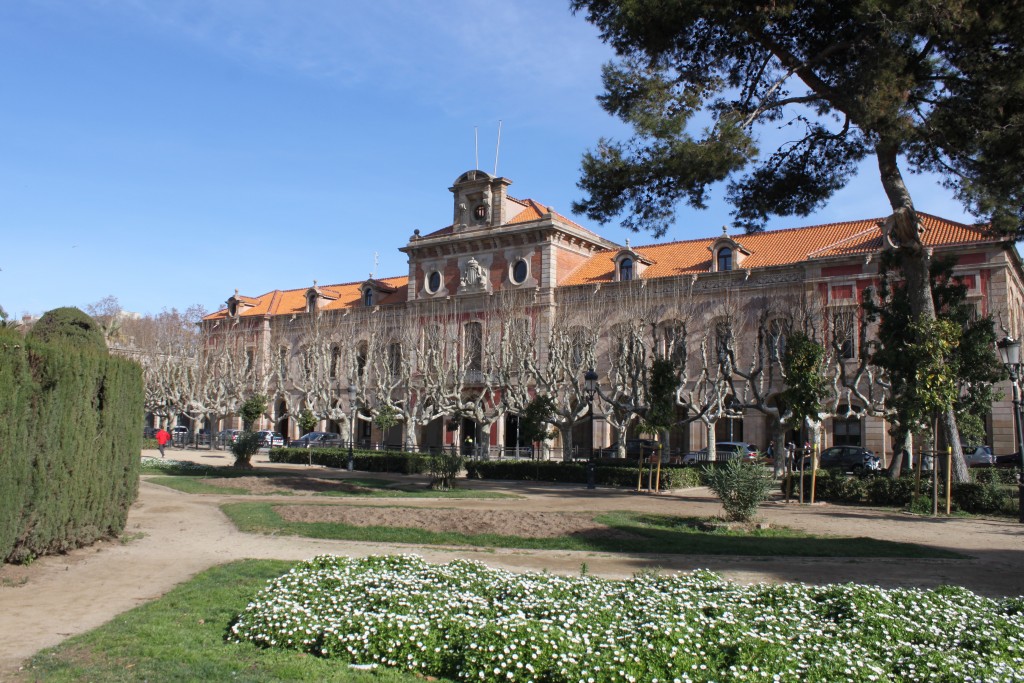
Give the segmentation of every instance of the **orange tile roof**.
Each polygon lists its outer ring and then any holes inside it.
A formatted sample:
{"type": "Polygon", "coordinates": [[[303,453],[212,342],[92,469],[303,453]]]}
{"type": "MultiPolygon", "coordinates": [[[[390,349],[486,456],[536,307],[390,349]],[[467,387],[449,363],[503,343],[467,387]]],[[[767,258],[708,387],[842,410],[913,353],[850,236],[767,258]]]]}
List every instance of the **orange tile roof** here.
{"type": "MultiPolygon", "coordinates": [[[[878,223],[884,218],[862,220],[769,231],[747,235],[730,236],[750,254],[743,260],[742,269],[786,265],[808,260],[874,252],[881,249],[881,238],[878,223]]],[[[643,280],[686,274],[710,272],[712,255],[709,249],[717,237],[637,247],[632,249],[651,262],[642,275],[643,280]]],[[[918,212],[925,229],[924,243],[929,246],[950,246],[996,240],[982,227],[966,225],[918,212]]],[[[614,281],[614,265],[612,259],[619,250],[607,250],[596,254],[560,283],[565,286],[614,281]]]]}
{"type": "Polygon", "coordinates": [[[553,210],[550,206],[546,206],[531,199],[519,200],[508,197],[526,206],[523,211],[513,217],[506,224],[524,223],[542,218],[544,214],[550,213],[559,220],[572,226],[586,233],[599,238],[597,234],[559,213],[553,210]]]}
{"type": "MultiPolygon", "coordinates": [[[[257,297],[243,297],[248,301],[254,302],[253,308],[239,309],[240,318],[269,315],[274,316],[305,312],[306,308],[306,296],[309,286],[298,289],[284,290],[274,290],[257,297]]],[[[320,286],[321,292],[332,299],[322,300],[320,304],[321,310],[340,310],[363,305],[361,288],[365,280],[358,282],[320,286]]],[[[379,278],[377,281],[390,287],[395,287],[395,291],[384,294],[378,304],[383,305],[402,303],[406,300],[407,293],[408,275],[388,278],[379,278]]],[[[225,308],[205,317],[204,320],[217,320],[227,317],[227,309],[225,308]]]]}

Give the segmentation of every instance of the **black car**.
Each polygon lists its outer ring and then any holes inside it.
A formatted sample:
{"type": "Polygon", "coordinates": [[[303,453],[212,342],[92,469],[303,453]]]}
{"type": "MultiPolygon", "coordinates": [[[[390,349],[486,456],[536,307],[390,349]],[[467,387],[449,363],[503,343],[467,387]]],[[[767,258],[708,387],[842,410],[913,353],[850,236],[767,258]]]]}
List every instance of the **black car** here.
{"type": "Polygon", "coordinates": [[[1017,467],[1021,465],[1021,455],[1019,451],[1015,453],[1006,455],[998,455],[994,456],[994,465],[998,467],[1017,467]]]}
{"type": "MultiPolygon", "coordinates": [[[[858,474],[881,471],[881,460],[870,450],[855,446],[834,446],[821,452],[818,466],[822,469],[841,469],[858,474]]],[[[809,457],[804,459],[804,469],[810,469],[812,465],[809,457]]]]}
{"type": "MultiPolygon", "coordinates": [[[[648,439],[627,439],[626,446],[626,458],[637,458],[642,455],[649,456],[659,451],[661,445],[656,441],[648,439]]],[[[609,447],[600,449],[596,454],[599,457],[613,458],[619,456],[618,443],[614,441],[609,447]]]]}

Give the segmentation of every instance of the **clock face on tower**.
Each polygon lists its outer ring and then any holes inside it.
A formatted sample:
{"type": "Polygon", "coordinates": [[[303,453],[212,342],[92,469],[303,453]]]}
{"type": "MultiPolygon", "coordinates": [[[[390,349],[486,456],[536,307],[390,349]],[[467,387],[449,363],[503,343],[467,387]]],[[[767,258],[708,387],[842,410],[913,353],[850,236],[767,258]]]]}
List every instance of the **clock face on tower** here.
{"type": "Polygon", "coordinates": [[[481,204],[476,206],[474,210],[474,215],[477,220],[483,220],[486,218],[487,208],[485,204],[481,204]]]}

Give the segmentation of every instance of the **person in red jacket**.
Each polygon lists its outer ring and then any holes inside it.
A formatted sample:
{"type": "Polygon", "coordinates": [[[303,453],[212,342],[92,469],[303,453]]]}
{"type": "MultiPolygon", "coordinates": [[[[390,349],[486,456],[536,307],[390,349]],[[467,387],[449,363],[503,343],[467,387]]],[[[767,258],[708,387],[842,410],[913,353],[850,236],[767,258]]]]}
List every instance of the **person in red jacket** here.
{"type": "Polygon", "coordinates": [[[164,450],[165,446],[171,438],[171,435],[164,429],[161,427],[155,436],[162,459],[165,455],[164,450]]]}

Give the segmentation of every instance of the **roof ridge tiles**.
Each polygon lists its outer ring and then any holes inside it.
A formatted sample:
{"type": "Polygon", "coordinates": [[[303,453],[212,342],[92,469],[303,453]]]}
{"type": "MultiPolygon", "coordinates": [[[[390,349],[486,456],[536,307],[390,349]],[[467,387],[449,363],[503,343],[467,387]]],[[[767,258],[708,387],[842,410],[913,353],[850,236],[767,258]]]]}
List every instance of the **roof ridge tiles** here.
{"type": "Polygon", "coordinates": [[[878,231],[878,227],[876,223],[874,226],[866,228],[860,231],[823,246],[813,251],[807,253],[807,258],[814,258],[816,255],[836,249],[845,244],[861,239],[866,235],[878,231]]]}

